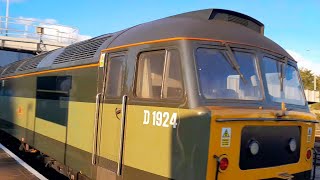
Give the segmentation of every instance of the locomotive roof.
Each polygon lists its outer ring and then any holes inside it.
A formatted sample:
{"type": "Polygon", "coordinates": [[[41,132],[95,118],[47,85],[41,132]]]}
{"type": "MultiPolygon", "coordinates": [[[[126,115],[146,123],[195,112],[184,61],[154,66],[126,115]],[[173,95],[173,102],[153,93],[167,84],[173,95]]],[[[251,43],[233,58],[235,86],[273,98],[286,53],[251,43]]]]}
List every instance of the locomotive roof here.
{"type": "MultiPolygon", "coordinates": [[[[211,14],[216,10],[208,9],[209,10],[204,10],[186,13],[161,19],[135,26],[126,30],[111,43],[110,47],[115,47],[127,44],[131,44],[139,42],[176,37],[181,37],[204,38],[247,44],[271,50],[286,56],[291,57],[282,47],[263,35],[263,32],[257,32],[250,28],[244,26],[233,22],[217,19],[209,19],[211,14]]],[[[263,30],[263,24],[252,18],[250,18],[260,24],[263,30]]],[[[231,11],[222,10],[224,11],[239,14],[241,14],[231,11]]]]}
{"type": "Polygon", "coordinates": [[[99,57],[101,50],[114,47],[142,42],[169,38],[180,37],[203,38],[212,39],[237,43],[246,44],[267,49],[285,56],[292,58],[284,49],[274,42],[263,35],[264,25],[260,22],[246,15],[231,11],[216,9],[207,9],[198,11],[190,12],[169,17],[138,25],[115,33],[102,35],[91,39],[76,43],[66,47],[23,60],[9,64],[4,67],[0,67],[0,71],[1,77],[12,76],[18,74],[22,74],[37,71],[67,67],[83,64],[88,64],[98,62],[99,57]]]}

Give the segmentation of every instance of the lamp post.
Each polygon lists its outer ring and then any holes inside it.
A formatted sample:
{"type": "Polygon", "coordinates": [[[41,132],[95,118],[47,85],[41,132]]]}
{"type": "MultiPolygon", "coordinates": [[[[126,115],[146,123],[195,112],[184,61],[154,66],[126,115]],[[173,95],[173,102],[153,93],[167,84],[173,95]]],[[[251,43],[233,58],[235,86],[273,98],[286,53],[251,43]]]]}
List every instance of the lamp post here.
{"type": "Polygon", "coordinates": [[[317,77],[315,73],[314,75],[314,91],[316,91],[317,87],[317,77]]]}
{"type": "Polygon", "coordinates": [[[6,37],[8,34],[8,24],[9,10],[9,1],[11,0],[6,0],[6,23],[5,27],[6,31],[6,37]]]}

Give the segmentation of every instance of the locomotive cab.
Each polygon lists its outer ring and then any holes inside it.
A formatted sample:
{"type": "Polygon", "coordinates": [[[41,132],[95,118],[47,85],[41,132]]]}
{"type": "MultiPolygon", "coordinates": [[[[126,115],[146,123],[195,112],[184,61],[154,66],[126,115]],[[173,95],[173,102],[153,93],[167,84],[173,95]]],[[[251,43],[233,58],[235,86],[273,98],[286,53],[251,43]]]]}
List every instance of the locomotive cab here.
{"type": "MultiPolygon", "coordinates": [[[[234,179],[240,177],[244,179],[290,178],[303,179],[309,177],[311,169],[311,151],[314,142],[315,118],[309,111],[305,98],[296,62],[284,49],[263,35],[264,25],[251,17],[231,11],[215,9],[187,13],[166,18],[129,29],[113,42],[110,48],[102,51],[102,55],[107,57],[105,61],[110,61],[106,66],[112,65],[112,54],[126,50],[128,76],[125,85],[128,95],[128,108],[126,112],[127,126],[135,126],[134,130],[127,130],[123,158],[135,156],[139,157],[144,156],[145,164],[141,163],[135,158],[131,159],[127,164],[161,176],[177,179],[234,179]],[[136,36],[137,32],[143,33],[141,42],[136,42],[136,36]],[[133,151],[133,144],[149,144],[143,147],[134,146],[137,150],[133,151]],[[158,139],[159,146],[149,146],[154,143],[154,139],[158,139]],[[125,41],[126,45],[120,46],[121,41],[125,41]]],[[[111,109],[120,108],[121,103],[111,109]]]]}
{"type": "Polygon", "coordinates": [[[310,172],[312,159],[310,155],[313,145],[314,125],[315,121],[314,116],[309,113],[296,63],[291,58],[278,55],[256,48],[238,45],[211,45],[207,43],[193,48],[197,80],[195,85],[198,89],[197,99],[200,106],[206,107],[211,117],[211,121],[208,169],[208,176],[213,178],[226,179],[232,179],[238,176],[247,179],[259,179],[293,177],[297,179],[308,179],[310,172]],[[262,173],[258,173],[260,169],[264,169],[262,173]]]}

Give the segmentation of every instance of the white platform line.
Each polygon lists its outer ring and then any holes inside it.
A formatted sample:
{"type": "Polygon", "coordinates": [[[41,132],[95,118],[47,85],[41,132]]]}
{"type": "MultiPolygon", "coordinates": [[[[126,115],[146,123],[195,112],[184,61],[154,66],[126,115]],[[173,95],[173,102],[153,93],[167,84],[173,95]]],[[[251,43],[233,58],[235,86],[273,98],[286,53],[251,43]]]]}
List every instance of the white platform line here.
{"type": "Polygon", "coordinates": [[[0,148],[2,149],[10,156],[14,159],[21,165],[25,168],[30,172],[35,175],[35,176],[41,180],[49,180],[46,178],[30,166],[14,154],[4,146],[1,144],[0,143],[0,148]]]}

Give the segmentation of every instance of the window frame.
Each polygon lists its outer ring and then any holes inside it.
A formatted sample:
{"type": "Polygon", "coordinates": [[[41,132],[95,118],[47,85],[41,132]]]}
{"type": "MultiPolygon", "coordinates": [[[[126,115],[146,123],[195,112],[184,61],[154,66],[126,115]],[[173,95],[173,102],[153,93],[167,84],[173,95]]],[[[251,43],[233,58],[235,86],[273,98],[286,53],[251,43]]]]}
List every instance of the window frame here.
{"type": "Polygon", "coordinates": [[[44,119],[50,122],[65,126],[67,125],[68,121],[68,114],[70,102],[71,93],[73,84],[73,79],[72,75],[60,74],[61,75],[56,74],[55,75],[43,76],[37,76],[36,78],[35,95],[36,102],[35,109],[35,117],[38,118],[44,119]],[[47,113],[51,111],[41,106],[43,102],[47,102],[59,104],[59,105],[55,107],[58,112],[57,111],[58,116],[63,116],[57,118],[47,113]],[[68,88],[65,90],[60,89],[63,81],[59,80],[62,79],[69,81],[68,88]],[[43,86],[43,85],[51,82],[48,82],[48,78],[52,78],[52,82],[54,82],[54,86],[50,87],[43,86]]]}
{"type": "Polygon", "coordinates": [[[262,103],[264,102],[266,98],[265,91],[261,69],[261,67],[259,59],[259,52],[256,48],[249,49],[246,47],[231,46],[231,50],[243,53],[248,53],[252,55],[255,62],[255,68],[257,75],[259,79],[259,83],[261,96],[260,98],[255,100],[237,99],[224,99],[220,98],[216,99],[210,99],[206,98],[203,94],[202,88],[200,84],[197,60],[197,53],[198,49],[211,49],[219,51],[226,51],[226,49],[224,46],[211,44],[197,44],[199,45],[195,47],[193,51],[194,57],[194,65],[197,85],[199,97],[200,97],[201,101],[205,102],[205,104],[216,103],[230,103],[234,102],[251,103],[262,103]]]}
{"type": "MultiPolygon", "coordinates": [[[[300,72],[296,64],[292,62],[295,61],[289,58],[288,57],[287,65],[292,67],[298,72],[298,76],[299,82],[301,86],[301,90],[305,103],[302,105],[286,103],[289,106],[295,107],[299,108],[304,107],[308,105],[308,101],[307,101],[305,93],[303,88],[304,88],[300,72]]],[[[284,63],[285,63],[285,60],[280,56],[276,56],[266,52],[263,52],[261,58],[261,71],[264,73],[264,68],[265,68],[263,61],[264,58],[267,58],[272,59],[277,62],[284,63]]],[[[269,101],[274,104],[281,104],[281,102],[273,101],[270,94],[268,88],[268,86],[265,75],[266,74],[263,74],[263,80],[265,83],[265,88],[266,93],[265,93],[269,101]]]]}
{"type": "Polygon", "coordinates": [[[106,77],[104,81],[105,85],[104,94],[104,100],[117,100],[121,99],[124,94],[124,87],[126,74],[127,62],[127,56],[126,52],[111,52],[113,53],[108,53],[105,58],[105,61],[108,61],[104,64],[106,64],[106,68],[104,68],[103,73],[107,74],[106,75],[106,77]],[[107,85],[109,76],[109,72],[108,70],[110,63],[110,59],[115,58],[116,58],[119,57],[123,58],[123,64],[122,62],[123,68],[122,72],[123,74],[123,75],[121,79],[121,88],[120,95],[118,96],[109,96],[107,93],[107,85]]]}
{"type": "Polygon", "coordinates": [[[183,70],[181,53],[178,48],[174,47],[164,47],[162,48],[161,48],[144,49],[138,52],[136,56],[135,66],[134,75],[133,86],[132,95],[134,99],[134,100],[141,101],[147,101],[152,102],[161,103],[167,102],[175,104],[179,103],[180,104],[185,101],[186,95],[184,83],[183,70]],[[167,66],[167,52],[170,51],[175,51],[178,53],[179,59],[180,72],[181,78],[182,92],[182,96],[179,98],[174,99],[172,98],[161,98],[162,94],[160,94],[160,98],[159,99],[153,98],[147,98],[139,97],[137,94],[137,87],[139,68],[139,62],[141,54],[151,52],[157,52],[160,51],[165,51],[165,55],[162,78],[161,87],[162,90],[163,88],[165,79],[164,78],[164,73],[168,71],[167,66]]]}

